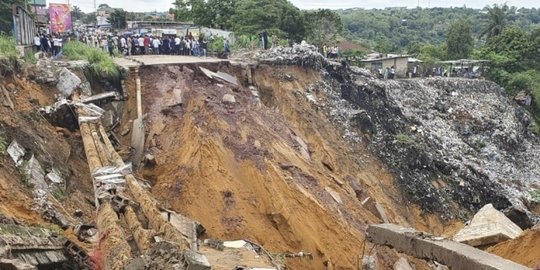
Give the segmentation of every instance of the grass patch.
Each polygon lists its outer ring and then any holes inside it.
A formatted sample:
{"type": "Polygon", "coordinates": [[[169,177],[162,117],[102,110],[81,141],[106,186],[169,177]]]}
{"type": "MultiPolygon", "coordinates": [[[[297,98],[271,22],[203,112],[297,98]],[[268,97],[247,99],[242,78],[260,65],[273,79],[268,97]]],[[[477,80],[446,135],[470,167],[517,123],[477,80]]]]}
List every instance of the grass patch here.
{"type": "Polygon", "coordinates": [[[537,189],[530,192],[530,193],[532,201],[537,202],[535,203],[540,203],[540,189],[537,189]]]}
{"type": "Polygon", "coordinates": [[[53,197],[60,201],[62,201],[68,197],[68,193],[67,192],[63,187],[55,186],[51,193],[52,193],[53,197]]]}
{"type": "Polygon", "coordinates": [[[406,134],[400,133],[396,135],[395,134],[395,139],[398,143],[405,144],[412,144],[414,143],[414,139],[410,136],[406,134]]]}
{"type": "Polygon", "coordinates": [[[29,162],[30,161],[24,160],[17,168],[18,173],[21,175],[21,180],[26,188],[32,188],[35,186],[29,181],[31,180],[31,176],[27,171],[27,170],[29,162]]]}
{"type": "Polygon", "coordinates": [[[63,54],[70,60],[85,60],[89,62],[88,66],[85,68],[84,73],[88,80],[92,82],[104,80],[119,80],[121,77],[121,69],[114,62],[113,58],[108,54],[100,49],[91,47],[83,43],[77,41],[73,41],[66,44],[63,49],[63,54]]]}
{"type": "Polygon", "coordinates": [[[1,155],[5,155],[7,150],[7,143],[5,138],[1,135],[0,136],[0,153],[1,155]]]}

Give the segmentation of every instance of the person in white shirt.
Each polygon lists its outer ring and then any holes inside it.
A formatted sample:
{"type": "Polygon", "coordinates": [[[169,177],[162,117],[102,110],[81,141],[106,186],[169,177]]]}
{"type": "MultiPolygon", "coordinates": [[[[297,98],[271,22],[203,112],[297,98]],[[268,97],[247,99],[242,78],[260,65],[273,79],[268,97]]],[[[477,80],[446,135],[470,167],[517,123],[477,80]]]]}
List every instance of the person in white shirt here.
{"type": "Polygon", "coordinates": [[[178,50],[180,50],[180,46],[181,40],[178,36],[174,39],[175,43],[174,50],[174,54],[179,55],[182,53],[178,50]]]}
{"type": "Polygon", "coordinates": [[[125,52],[127,49],[127,45],[126,40],[124,36],[122,36],[120,40],[121,51],[125,56],[126,52],[125,52]]]}
{"type": "Polygon", "coordinates": [[[140,54],[145,54],[144,39],[144,37],[140,36],[139,35],[138,41],[138,45],[140,49],[140,54]]]}
{"type": "Polygon", "coordinates": [[[37,33],[36,36],[34,38],[34,44],[36,47],[36,51],[41,51],[41,40],[39,35],[37,33]]]}
{"type": "Polygon", "coordinates": [[[154,51],[155,54],[160,54],[159,49],[159,47],[161,43],[158,37],[157,37],[152,40],[154,51]]]}
{"type": "Polygon", "coordinates": [[[53,52],[54,56],[58,55],[62,47],[62,40],[59,36],[55,36],[53,39],[53,52]]]}

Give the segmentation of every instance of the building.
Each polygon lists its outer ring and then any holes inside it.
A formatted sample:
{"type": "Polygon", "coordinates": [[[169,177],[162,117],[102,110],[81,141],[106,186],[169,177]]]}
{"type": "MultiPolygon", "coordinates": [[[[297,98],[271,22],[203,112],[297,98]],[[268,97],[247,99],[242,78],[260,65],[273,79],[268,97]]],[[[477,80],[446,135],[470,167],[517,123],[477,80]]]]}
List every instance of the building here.
{"type": "Polygon", "coordinates": [[[394,67],[396,77],[401,78],[407,77],[409,56],[407,55],[384,54],[378,53],[372,53],[367,55],[364,59],[360,60],[361,63],[374,74],[379,74],[380,72],[384,72],[384,69],[394,67]]]}
{"type": "Polygon", "coordinates": [[[100,4],[96,12],[96,25],[101,28],[108,27],[111,25],[108,21],[112,12],[114,12],[114,8],[112,8],[106,4],[100,4]]]}
{"type": "Polygon", "coordinates": [[[34,14],[35,16],[35,21],[38,27],[42,28],[46,28],[48,21],[47,16],[48,18],[48,11],[45,0],[29,0],[28,3],[28,11],[34,14]]]}

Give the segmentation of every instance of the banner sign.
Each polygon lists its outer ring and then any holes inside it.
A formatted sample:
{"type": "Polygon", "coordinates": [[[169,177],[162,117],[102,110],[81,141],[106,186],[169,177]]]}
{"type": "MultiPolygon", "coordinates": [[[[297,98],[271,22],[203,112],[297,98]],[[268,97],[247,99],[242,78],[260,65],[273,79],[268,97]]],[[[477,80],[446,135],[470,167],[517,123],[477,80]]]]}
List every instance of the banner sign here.
{"type": "Polygon", "coordinates": [[[60,4],[50,3],[49,6],[50,24],[52,33],[61,33],[66,32],[71,30],[72,26],[70,7],[68,4],[60,4]]]}

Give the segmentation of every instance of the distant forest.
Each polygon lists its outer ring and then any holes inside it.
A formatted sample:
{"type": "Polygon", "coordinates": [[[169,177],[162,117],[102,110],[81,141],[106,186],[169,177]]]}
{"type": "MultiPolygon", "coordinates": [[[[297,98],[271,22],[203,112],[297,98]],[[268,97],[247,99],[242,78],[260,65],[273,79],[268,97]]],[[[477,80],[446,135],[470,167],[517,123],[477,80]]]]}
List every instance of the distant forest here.
{"type": "MultiPolygon", "coordinates": [[[[447,30],[454,21],[463,20],[470,23],[472,35],[477,46],[483,43],[479,38],[481,32],[489,22],[486,8],[481,10],[462,7],[463,8],[434,8],[426,9],[418,8],[414,9],[394,8],[365,10],[361,9],[350,9],[337,11],[341,16],[344,27],[343,37],[364,44],[368,47],[387,46],[391,52],[406,52],[408,47],[415,43],[426,43],[437,45],[445,42],[447,30]]],[[[529,9],[517,9],[515,13],[508,16],[508,26],[513,26],[529,32],[536,28],[540,28],[540,9],[533,8],[529,9]]]]}

